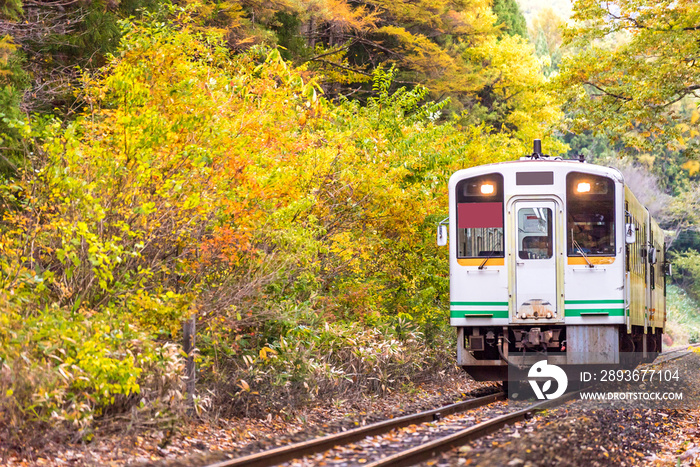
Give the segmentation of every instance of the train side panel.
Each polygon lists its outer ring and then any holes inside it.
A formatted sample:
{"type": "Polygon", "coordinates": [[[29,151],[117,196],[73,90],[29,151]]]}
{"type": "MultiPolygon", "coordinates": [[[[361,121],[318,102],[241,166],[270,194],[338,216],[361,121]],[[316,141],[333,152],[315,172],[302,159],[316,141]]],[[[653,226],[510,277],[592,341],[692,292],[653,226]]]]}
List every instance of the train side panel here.
{"type": "Polygon", "coordinates": [[[646,327],[648,318],[647,272],[645,257],[647,241],[647,226],[649,222],[648,211],[637,199],[627,185],[625,187],[625,205],[626,215],[625,226],[633,225],[636,242],[626,245],[627,279],[627,305],[629,309],[629,322],[628,331],[632,332],[631,326],[646,327]]]}
{"type": "Polygon", "coordinates": [[[651,309],[650,318],[653,334],[659,330],[663,331],[666,319],[666,300],[665,277],[665,268],[664,270],[665,258],[664,233],[657,223],[652,218],[650,228],[651,236],[650,241],[650,245],[653,249],[654,259],[653,264],[649,263],[650,272],[650,276],[649,280],[651,288],[651,309]]]}

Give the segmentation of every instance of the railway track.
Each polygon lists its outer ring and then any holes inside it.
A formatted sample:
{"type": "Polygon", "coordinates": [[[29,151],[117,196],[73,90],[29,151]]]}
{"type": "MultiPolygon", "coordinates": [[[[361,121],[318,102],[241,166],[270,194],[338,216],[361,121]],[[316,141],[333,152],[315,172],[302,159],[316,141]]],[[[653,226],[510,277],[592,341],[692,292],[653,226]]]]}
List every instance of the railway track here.
{"type": "Polygon", "coordinates": [[[326,451],[336,446],[348,444],[368,437],[377,435],[414,424],[420,424],[438,420],[443,417],[485,406],[494,402],[506,399],[506,393],[498,392],[493,394],[445,406],[435,409],[384,421],[358,428],[266,451],[209,465],[208,467],[258,467],[275,465],[298,458],[326,451]]]}
{"type": "Polygon", "coordinates": [[[669,361],[675,360],[689,354],[693,352],[690,348],[696,348],[700,347],[700,343],[696,344],[692,344],[681,348],[663,352],[652,362],[648,365],[653,365],[665,363],[669,361]],[[658,358],[663,356],[667,356],[667,358],[660,360],[658,358]]]}
{"type": "MultiPolygon", "coordinates": [[[[277,465],[297,459],[307,458],[302,464],[310,465],[315,462],[310,456],[331,451],[337,453],[329,455],[340,465],[359,465],[376,467],[413,465],[471,441],[488,435],[506,426],[528,418],[537,412],[558,406],[576,397],[580,390],[574,390],[556,399],[536,403],[523,407],[501,407],[479,415],[486,420],[476,421],[476,417],[463,416],[506,399],[506,394],[501,392],[446,406],[436,409],[385,421],[352,430],[212,464],[206,467],[263,467],[277,465]],[[395,436],[379,437],[412,425],[422,428],[418,442],[397,441],[395,436]],[[366,439],[370,446],[382,445],[381,454],[363,456],[362,447],[351,444],[366,439]],[[343,447],[353,446],[343,454],[343,447]],[[364,457],[374,457],[373,461],[364,457]],[[353,453],[354,448],[360,452],[353,453]]],[[[662,353],[652,364],[660,364],[680,358],[692,352],[688,347],[662,353]]]]}
{"type": "Polygon", "coordinates": [[[573,391],[555,400],[540,402],[512,412],[497,416],[450,434],[409,449],[382,458],[366,465],[374,467],[397,466],[407,466],[416,464],[434,457],[442,453],[465,444],[470,441],[486,436],[506,426],[529,418],[537,412],[560,405],[576,396],[579,391],[573,391]]]}
{"type": "MultiPolygon", "coordinates": [[[[350,454],[335,456],[337,463],[343,465],[389,466],[412,465],[475,439],[488,435],[506,425],[515,423],[530,417],[536,412],[562,404],[576,395],[576,390],[555,400],[536,403],[514,411],[505,406],[491,410],[497,414],[480,414],[487,420],[479,422],[474,422],[475,416],[468,416],[473,411],[506,399],[506,395],[502,392],[429,411],[386,421],[353,430],[316,439],[247,456],[211,464],[207,467],[244,467],[277,465],[297,459],[306,458],[306,464],[310,465],[316,463],[309,456],[339,448],[361,440],[366,440],[375,445],[382,442],[371,439],[395,430],[413,425],[420,426],[424,432],[413,433],[419,435],[418,443],[407,448],[403,446],[408,442],[400,442],[382,450],[385,455],[377,460],[369,461],[362,456],[371,457],[350,449],[350,454]],[[438,432],[429,433],[431,427],[438,432]],[[441,432],[449,432],[442,437],[441,432]],[[469,422],[473,425],[464,428],[469,422]],[[426,442],[425,437],[432,438],[426,442]]],[[[395,436],[388,438],[395,441],[395,436]]]]}

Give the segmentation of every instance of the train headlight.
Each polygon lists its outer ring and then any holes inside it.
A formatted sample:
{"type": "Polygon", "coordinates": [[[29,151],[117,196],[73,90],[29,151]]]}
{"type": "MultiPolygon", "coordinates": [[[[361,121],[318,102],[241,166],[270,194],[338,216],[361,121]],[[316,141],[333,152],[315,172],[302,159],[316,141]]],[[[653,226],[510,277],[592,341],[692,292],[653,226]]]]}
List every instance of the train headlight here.
{"type": "Polygon", "coordinates": [[[489,183],[485,183],[481,185],[480,190],[482,194],[493,194],[494,192],[494,185],[489,183]]]}
{"type": "Polygon", "coordinates": [[[589,193],[591,190],[591,184],[588,182],[579,182],[576,191],[579,193],[589,193]]]}

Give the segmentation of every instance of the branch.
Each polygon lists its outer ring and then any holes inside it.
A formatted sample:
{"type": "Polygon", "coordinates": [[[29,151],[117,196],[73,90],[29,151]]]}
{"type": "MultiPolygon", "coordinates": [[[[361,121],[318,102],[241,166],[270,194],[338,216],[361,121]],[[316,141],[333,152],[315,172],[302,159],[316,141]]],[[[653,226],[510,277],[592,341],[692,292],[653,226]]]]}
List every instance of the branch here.
{"type": "MultiPolygon", "coordinates": [[[[367,76],[373,76],[373,74],[363,71],[344,66],[339,64],[320,59],[318,60],[312,60],[315,61],[320,62],[331,66],[340,68],[349,71],[367,76]]],[[[393,83],[399,84],[418,85],[421,83],[410,81],[406,81],[394,80],[393,83]]]]}
{"type": "MultiPolygon", "coordinates": [[[[0,158],[2,158],[14,171],[18,171],[18,167],[6,157],[4,155],[0,154],[0,158]]],[[[11,150],[11,148],[6,147],[2,147],[1,150],[11,150]]]]}
{"type": "Polygon", "coordinates": [[[700,90],[700,85],[693,85],[685,88],[681,90],[677,98],[663,104],[659,107],[667,107],[674,104],[682,99],[689,94],[695,95],[694,91],[700,90]]]}
{"type": "Polygon", "coordinates": [[[353,43],[341,48],[336,49],[316,56],[304,61],[304,63],[311,61],[315,61],[321,58],[329,55],[333,55],[343,50],[346,50],[353,45],[354,45],[354,41],[353,43]]]}
{"type": "Polygon", "coordinates": [[[588,81],[586,81],[582,84],[586,84],[598,90],[607,95],[615,98],[618,99],[626,101],[631,101],[634,99],[620,95],[614,94],[602,88],[595,84],[588,81]]]}
{"type": "Polygon", "coordinates": [[[24,3],[29,4],[45,7],[53,8],[58,7],[65,7],[79,2],[82,0],[71,0],[63,2],[51,2],[49,3],[40,1],[32,0],[24,0],[24,3]]]}
{"type": "MultiPolygon", "coordinates": [[[[607,10],[608,14],[612,19],[622,21],[626,21],[632,24],[634,26],[628,26],[638,29],[643,29],[660,31],[664,31],[666,32],[675,30],[670,26],[666,28],[653,28],[645,25],[641,23],[636,19],[629,16],[617,16],[611,12],[608,3],[607,10]]],[[[689,27],[680,28],[681,31],[696,31],[700,30],[700,26],[687,26],[689,27]]]]}
{"type": "Polygon", "coordinates": [[[322,59],[311,59],[308,61],[314,61],[322,63],[349,71],[371,77],[372,75],[371,73],[363,72],[365,71],[358,70],[348,67],[322,59]]]}
{"type": "Polygon", "coordinates": [[[617,20],[621,20],[630,22],[634,24],[636,28],[643,29],[647,29],[647,27],[642,25],[634,18],[632,18],[628,16],[624,17],[618,16],[612,13],[610,9],[610,2],[606,3],[606,12],[607,10],[609,16],[614,19],[617,20]]]}
{"type": "Polygon", "coordinates": [[[364,38],[356,36],[348,36],[353,38],[357,42],[362,44],[367,45],[385,52],[391,55],[399,56],[402,60],[404,58],[401,54],[395,51],[385,47],[371,40],[364,38]]]}

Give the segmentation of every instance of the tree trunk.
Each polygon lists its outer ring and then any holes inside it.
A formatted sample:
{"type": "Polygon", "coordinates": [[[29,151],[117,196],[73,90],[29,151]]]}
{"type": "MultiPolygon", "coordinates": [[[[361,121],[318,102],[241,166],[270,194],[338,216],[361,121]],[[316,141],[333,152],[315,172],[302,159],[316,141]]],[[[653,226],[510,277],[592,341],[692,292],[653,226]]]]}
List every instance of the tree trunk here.
{"type": "Polygon", "coordinates": [[[196,319],[193,315],[191,318],[183,322],[183,349],[187,356],[185,369],[186,381],[187,402],[191,412],[194,407],[194,400],[196,375],[196,371],[194,359],[195,337],[195,327],[196,319]]]}

